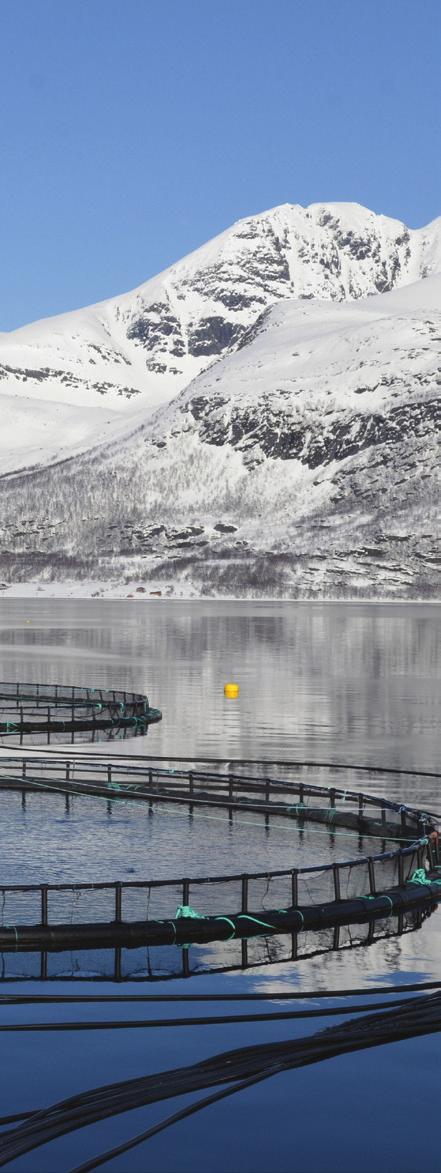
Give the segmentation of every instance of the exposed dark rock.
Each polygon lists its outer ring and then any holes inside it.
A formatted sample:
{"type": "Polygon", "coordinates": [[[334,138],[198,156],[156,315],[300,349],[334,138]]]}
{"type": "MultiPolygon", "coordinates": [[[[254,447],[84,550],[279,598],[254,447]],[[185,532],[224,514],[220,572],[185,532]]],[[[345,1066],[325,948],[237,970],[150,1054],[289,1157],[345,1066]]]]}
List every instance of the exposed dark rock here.
{"type": "Polygon", "coordinates": [[[217,316],[200,318],[198,323],[189,329],[188,342],[188,352],[194,356],[205,356],[218,355],[238,341],[244,332],[244,327],[239,324],[217,316]]]}
{"type": "Polygon", "coordinates": [[[314,419],[296,414],[292,409],[285,412],[262,400],[242,408],[228,402],[221,396],[213,395],[211,399],[199,395],[185,405],[197,423],[200,437],[205,443],[217,446],[228,444],[243,451],[249,459],[255,450],[254,460],[263,458],[296,459],[312,468],[342,460],[367,448],[388,443],[396,444],[402,442],[407,436],[427,428],[437,431],[441,430],[441,399],[424,400],[394,407],[386,414],[362,414],[336,413],[327,421],[326,417],[314,419]]]}
{"type": "Polygon", "coordinates": [[[169,304],[160,302],[146,307],[140,315],[133,319],[127,331],[128,339],[139,343],[148,351],[167,352],[177,357],[182,357],[185,353],[185,346],[180,323],[171,310],[169,304]]]}

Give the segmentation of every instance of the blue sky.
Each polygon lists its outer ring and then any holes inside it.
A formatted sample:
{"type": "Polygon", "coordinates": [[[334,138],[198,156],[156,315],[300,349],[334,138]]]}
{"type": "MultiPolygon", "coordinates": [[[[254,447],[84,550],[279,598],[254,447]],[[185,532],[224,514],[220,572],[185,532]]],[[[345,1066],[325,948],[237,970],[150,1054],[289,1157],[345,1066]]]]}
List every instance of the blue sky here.
{"type": "Polygon", "coordinates": [[[284,202],[305,204],[325,200],[354,200],[418,227],[441,214],[441,69],[441,2],[433,0],[197,0],[2,0],[0,11],[1,72],[0,77],[0,330],[7,330],[30,320],[84,305],[134,287],[241,217],[284,202]]]}

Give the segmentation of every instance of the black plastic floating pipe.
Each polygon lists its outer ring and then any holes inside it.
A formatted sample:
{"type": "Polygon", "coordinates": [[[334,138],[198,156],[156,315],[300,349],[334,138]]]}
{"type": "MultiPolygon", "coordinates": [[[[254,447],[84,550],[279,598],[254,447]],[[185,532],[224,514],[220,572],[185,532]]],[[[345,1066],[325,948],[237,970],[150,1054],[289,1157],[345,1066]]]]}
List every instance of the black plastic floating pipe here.
{"type": "Polygon", "coordinates": [[[369,998],[384,994],[394,995],[422,991],[433,991],[441,989],[441,981],[434,981],[404,983],[340,989],[290,990],[251,992],[220,993],[134,994],[27,994],[0,994],[0,1006],[7,1005],[109,1004],[146,1003],[190,1003],[284,1001],[303,1001],[357,997],[369,998]]]}
{"type": "MultiPolygon", "coordinates": [[[[36,1111],[21,1124],[0,1136],[0,1165],[4,1165],[50,1141],[91,1124],[143,1106],[219,1086],[229,1090],[234,1083],[238,1090],[250,1081],[268,1078],[276,1073],[298,1068],[343,1054],[441,1031],[441,1005],[439,993],[408,1000],[402,1006],[377,1014],[363,1015],[305,1037],[239,1048],[212,1056],[198,1063],[92,1089],[36,1111]]],[[[151,1135],[197,1108],[194,1104],[129,1141],[81,1165],[75,1173],[84,1173],[151,1135]]],[[[210,1098],[198,1105],[210,1102],[210,1098]]]]}
{"type": "Polygon", "coordinates": [[[296,932],[375,921],[410,910],[433,906],[441,900],[441,880],[435,879],[423,884],[411,882],[376,895],[294,908],[202,917],[176,917],[172,919],[131,922],[98,922],[83,924],[0,926],[0,949],[5,952],[17,952],[39,950],[50,952],[62,951],[69,948],[103,948],[107,946],[131,947],[170,944],[183,945],[296,932]]]}
{"type": "Polygon", "coordinates": [[[246,1014],[187,1016],[157,1019],[120,1019],[76,1021],[78,1020],[23,1023],[0,1023],[0,1033],[54,1033],[110,1030],[147,1029],[213,1026],[231,1024],[257,1023],[267,1021],[285,1021],[344,1016],[350,1013],[370,1013],[374,1011],[389,1010],[405,1005],[410,999],[406,998],[383,1000],[370,1005],[348,1004],[332,1007],[317,1007],[284,1011],[264,1011],[246,1014]]]}
{"type": "MultiPolygon", "coordinates": [[[[206,757],[182,755],[125,754],[120,753],[117,760],[134,761],[152,765],[156,762],[171,763],[188,763],[213,765],[226,764],[233,765],[272,766],[294,768],[310,768],[368,772],[373,774],[418,777],[432,779],[441,779],[441,772],[435,771],[376,765],[371,765],[364,763],[326,761],[270,758],[263,759],[228,757],[206,757]]],[[[55,749],[43,747],[35,753],[43,753],[65,759],[66,755],[55,749]]],[[[72,755],[72,760],[92,756],[85,750],[75,749],[72,755]]],[[[103,758],[108,759],[108,753],[97,751],[92,758],[97,761],[103,758]]],[[[8,745],[8,751],[23,754],[23,748],[8,745]]]]}

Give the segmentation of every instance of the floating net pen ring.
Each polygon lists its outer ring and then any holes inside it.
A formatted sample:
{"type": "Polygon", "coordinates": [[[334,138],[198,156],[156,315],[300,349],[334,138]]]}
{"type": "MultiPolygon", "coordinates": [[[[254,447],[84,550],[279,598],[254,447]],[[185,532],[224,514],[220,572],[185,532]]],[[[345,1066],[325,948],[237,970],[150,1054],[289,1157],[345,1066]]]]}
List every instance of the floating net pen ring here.
{"type": "Polygon", "coordinates": [[[95,741],[105,738],[110,739],[120,736],[137,736],[146,734],[150,724],[161,721],[161,711],[151,707],[147,696],[129,691],[50,684],[11,682],[0,682],[0,743],[6,738],[9,745],[37,744],[57,742],[95,741]]]}
{"type": "Polygon", "coordinates": [[[233,812],[246,811],[293,820],[300,826],[322,824],[332,838],[340,827],[364,840],[383,843],[383,851],[338,862],[263,872],[159,880],[80,884],[1,885],[7,922],[0,926],[0,947],[3,951],[58,950],[75,947],[87,949],[202,943],[322,929],[369,922],[431,910],[441,897],[441,866],[437,830],[432,816],[401,803],[345,788],[317,786],[297,777],[293,780],[162,767],[154,769],[150,762],[83,759],[75,762],[75,778],[72,774],[73,760],[66,755],[48,758],[0,758],[0,788],[89,796],[115,802],[124,801],[229,810],[233,812]],[[74,891],[107,894],[110,910],[108,918],[71,924],[51,911],[56,893],[70,894],[74,891]],[[29,908],[29,918],[21,908],[21,923],[16,923],[8,910],[19,892],[29,908]],[[142,894],[144,919],[136,919],[136,908],[142,894]]]}

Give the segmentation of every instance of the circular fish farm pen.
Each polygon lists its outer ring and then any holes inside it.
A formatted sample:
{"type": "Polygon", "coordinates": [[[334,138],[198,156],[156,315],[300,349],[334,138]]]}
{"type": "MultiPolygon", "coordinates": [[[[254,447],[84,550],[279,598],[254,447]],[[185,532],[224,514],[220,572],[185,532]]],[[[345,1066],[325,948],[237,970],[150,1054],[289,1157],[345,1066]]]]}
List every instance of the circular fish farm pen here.
{"type": "Polygon", "coordinates": [[[0,682],[0,740],[7,738],[9,745],[65,743],[92,742],[99,740],[146,735],[149,725],[161,721],[161,712],[150,707],[148,698],[140,694],[106,689],[32,683],[0,682]]]}
{"type": "MultiPolygon", "coordinates": [[[[5,746],[0,759],[0,796],[15,835],[14,821],[23,816],[30,839],[20,872],[23,883],[8,882],[6,849],[0,877],[0,949],[4,976],[9,979],[78,977],[152,980],[290,961],[363,944],[416,929],[441,897],[441,862],[435,816],[393,800],[335,783],[348,780],[348,767],[298,763],[267,776],[268,765],[225,769],[227,762],[207,762],[205,768],[133,755],[100,755],[66,749],[17,754],[5,746]],[[61,827],[73,849],[56,850],[61,827]],[[118,847],[115,858],[115,825],[119,818],[118,847]],[[78,872],[91,878],[77,882],[78,872]]],[[[141,727],[135,723],[152,712],[145,697],[129,694],[77,689],[72,716],[64,715],[65,732],[96,735],[98,729],[111,736],[114,707],[121,704],[120,717],[132,734],[141,727]]],[[[24,723],[39,725],[38,713],[48,709],[48,691],[41,689],[41,707],[32,694],[24,723]]],[[[60,690],[61,703],[67,710],[71,690],[60,690]]],[[[52,729],[32,729],[31,736],[52,736],[52,729]]],[[[375,769],[368,776],[376,780],[393,772],[375,769]]],[[[54,704],[56,735],[61,734],[59,712],[54,704]]],[[[362,768],[352,767],[353,778],[362,768]]]]}

